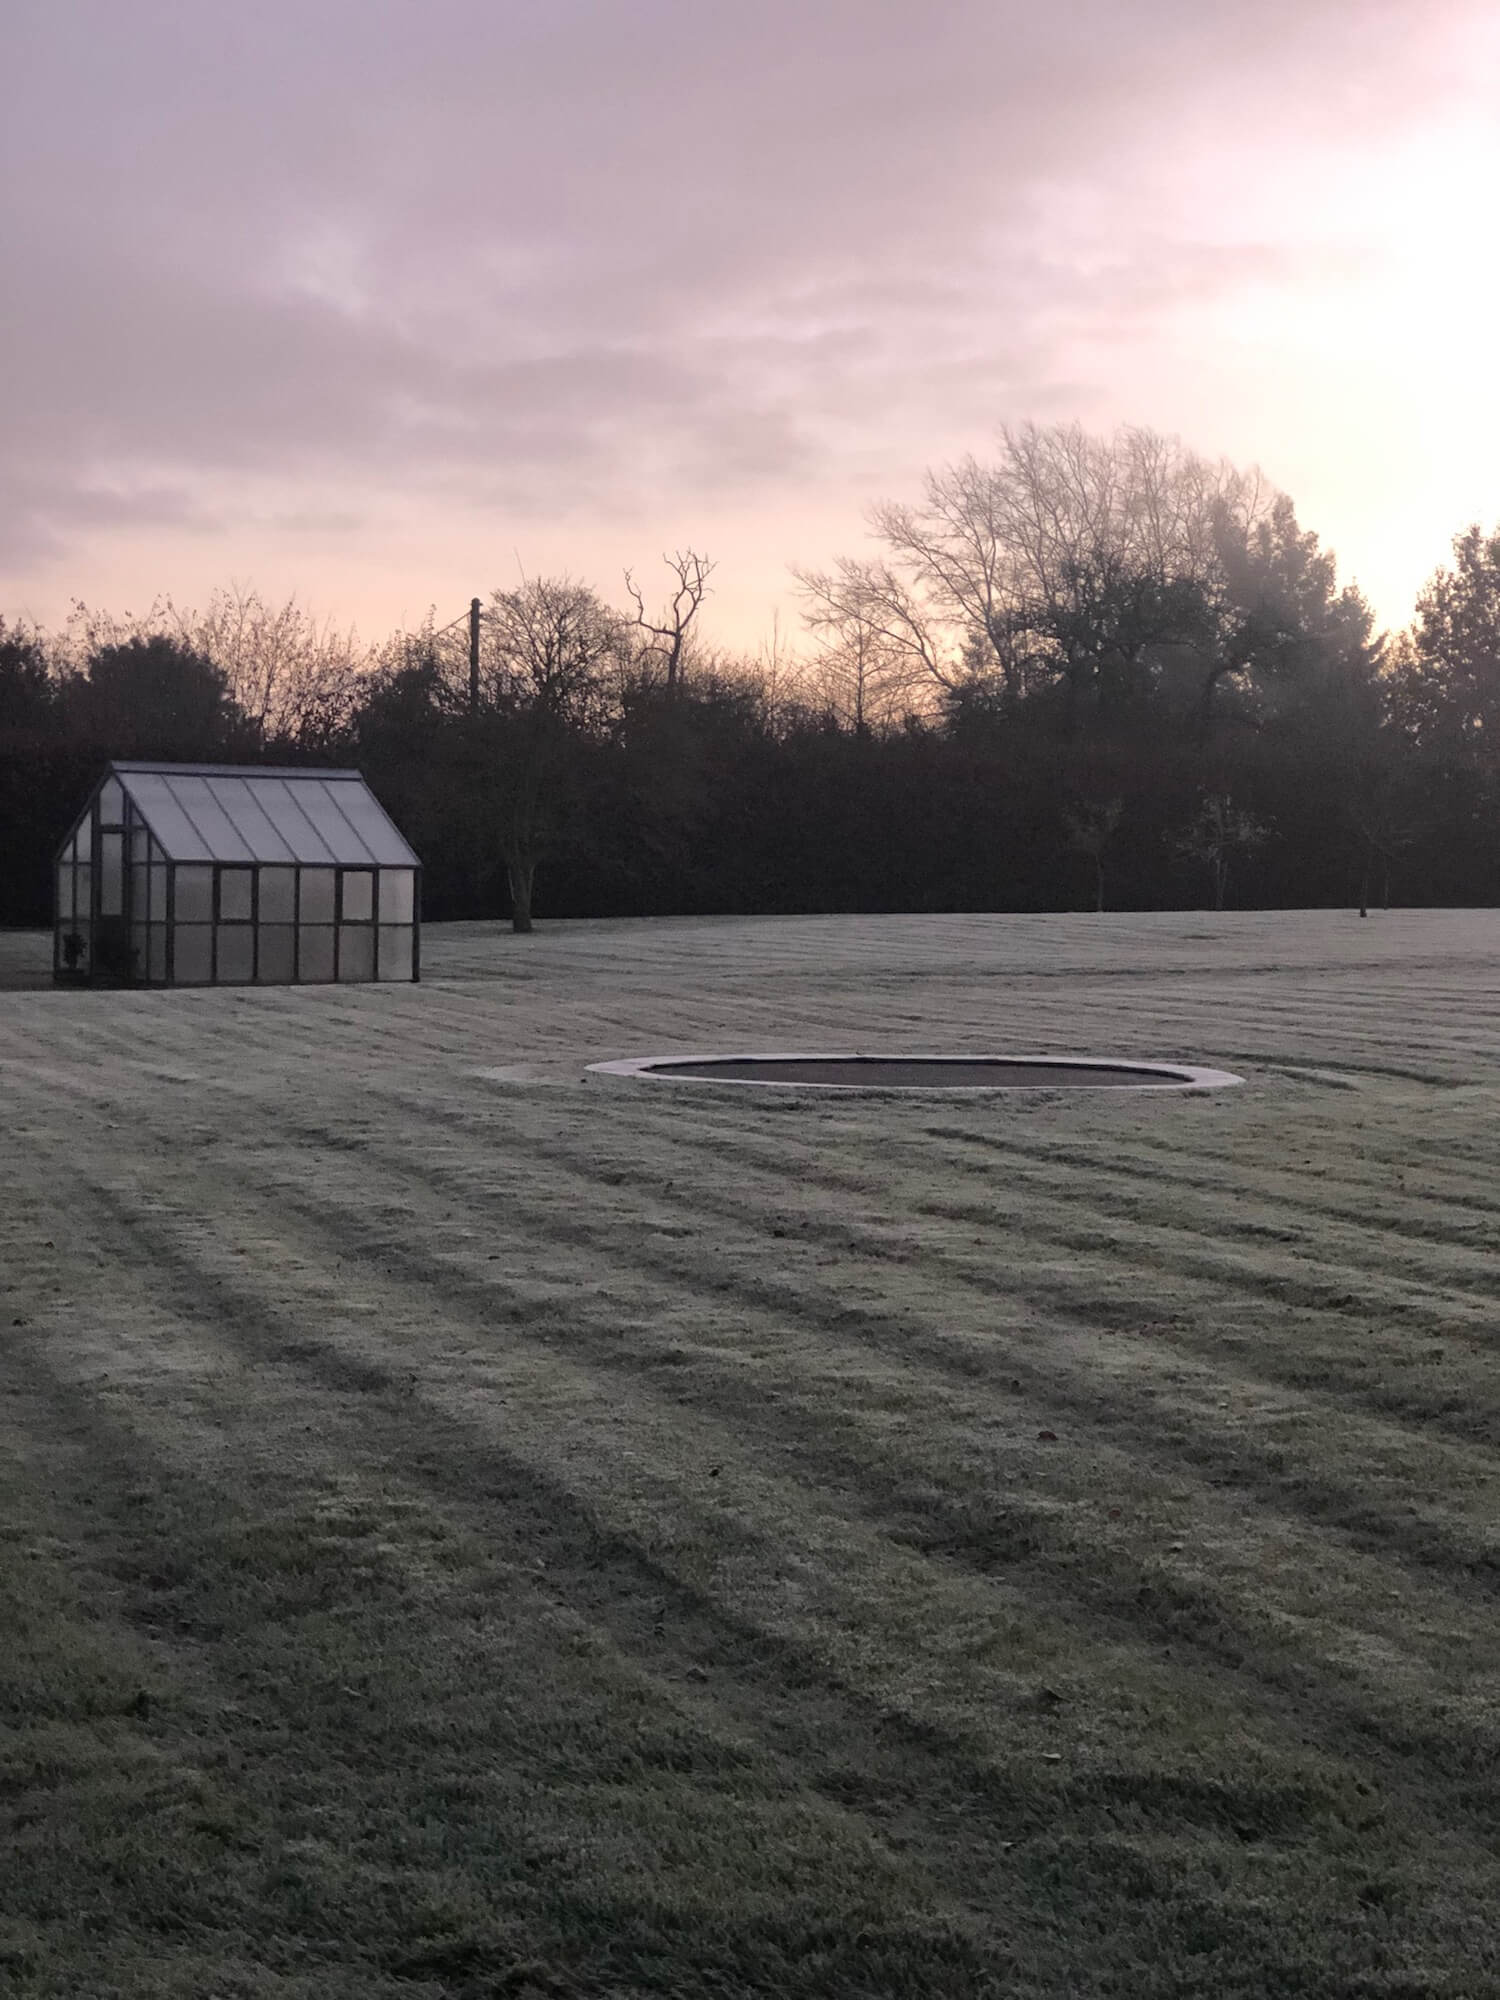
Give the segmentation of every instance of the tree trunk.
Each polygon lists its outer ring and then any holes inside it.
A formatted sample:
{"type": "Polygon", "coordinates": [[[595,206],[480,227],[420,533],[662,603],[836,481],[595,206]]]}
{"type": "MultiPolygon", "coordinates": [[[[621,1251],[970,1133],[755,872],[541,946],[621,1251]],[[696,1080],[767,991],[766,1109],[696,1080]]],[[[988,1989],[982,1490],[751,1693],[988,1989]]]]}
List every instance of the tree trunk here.
{"type": "Polygon", "coordinates": [[[507,856],[507,873],[512,905],[512,930],[518,934],[529,934],[533,931],[532,912],[532,894],[536,862],[531,856],[507,856]]]}
{"type": "Polygon", "coordinates": [[[1102,857],[1096,857],[1096,902],[1095,909],[1096,913],[1105,913],[1105,877],[1102,857]]]}
{"type": "Polygon", "coordinates": [[[1223,912],[1225,905],[1228,869],[1226,858],[1221,855],[1215,857],[1213,867],[1214,895],[1214,908],[1216,912],[1223,912]]]}
{"type": "Polygon", "coordinates": [[[486,829],[482,821],[473,828],[470,846],[471,914],[477,919],[484,914],[484,897],[485,871],[484,858],[486,829]]]}

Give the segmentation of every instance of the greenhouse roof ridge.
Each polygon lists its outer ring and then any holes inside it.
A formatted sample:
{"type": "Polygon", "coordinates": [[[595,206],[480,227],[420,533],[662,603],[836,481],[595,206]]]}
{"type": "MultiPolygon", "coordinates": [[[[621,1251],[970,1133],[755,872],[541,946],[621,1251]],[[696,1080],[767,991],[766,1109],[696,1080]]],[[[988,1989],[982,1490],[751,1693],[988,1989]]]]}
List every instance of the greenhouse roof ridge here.
{"type": "Polygon", "coordinates": [[[336,779],[363,782],[362,774],[354,767],[330,767],[310,765],[289,767],[257,764],[219,764],[150,759],[111,759],[107,769],[120,774],[140,773],[213,777],[244,777],[251,776],[280,778],[336,779]]]}

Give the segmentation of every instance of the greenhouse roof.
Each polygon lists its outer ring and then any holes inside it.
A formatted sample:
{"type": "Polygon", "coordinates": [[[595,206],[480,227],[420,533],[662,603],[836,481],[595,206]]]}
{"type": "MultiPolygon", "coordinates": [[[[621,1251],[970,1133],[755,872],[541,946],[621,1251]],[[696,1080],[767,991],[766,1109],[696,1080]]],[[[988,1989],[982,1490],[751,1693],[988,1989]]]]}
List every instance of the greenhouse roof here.
{"type": "Polygon", "coordinates": [[[419,861],[356,770],[117,761],[109,767],[170,860],[186,862],[252,862],[324,865],[418,867],[419,861]]]}

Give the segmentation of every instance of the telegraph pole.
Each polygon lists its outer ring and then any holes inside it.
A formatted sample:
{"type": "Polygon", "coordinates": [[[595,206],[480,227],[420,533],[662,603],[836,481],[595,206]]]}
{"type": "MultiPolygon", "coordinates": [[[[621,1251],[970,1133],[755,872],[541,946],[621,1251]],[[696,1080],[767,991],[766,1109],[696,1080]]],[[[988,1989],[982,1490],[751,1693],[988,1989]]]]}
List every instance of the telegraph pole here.
{"type": "Polygon", "coordinates": [[[481,600],[476,596],[471,601],[469,612],[469,707],[471,715],[478,712],[480,693],[479,670],[479,647],[481,600]]]}

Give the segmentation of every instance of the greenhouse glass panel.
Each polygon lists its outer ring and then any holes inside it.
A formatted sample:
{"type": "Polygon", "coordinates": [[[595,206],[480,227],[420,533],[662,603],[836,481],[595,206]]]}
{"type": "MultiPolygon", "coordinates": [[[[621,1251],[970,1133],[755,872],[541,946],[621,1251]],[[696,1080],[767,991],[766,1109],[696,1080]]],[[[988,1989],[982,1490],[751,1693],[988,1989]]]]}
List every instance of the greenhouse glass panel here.
{"type": "Polygon", "coordinates": [[[74,894],[74,868],[69,864],[64,864],[57,870],[57,918],[59,923],[70,923],[75,915],[74,894]]]}
{"type": "Polygon", "coordinates": [[[164,923],[152,922],[148,927],[148,955],[147,959],[148,977],[153,983],[164,983],[167,977],[166,948],[167,931],[164,923]]]}
{"type": "Polygon", "coordinates": [[[129,874],[129,911],[132,921],[145,922],[149,915],[148,901],[150,871],[145,865],[132,865],[129,874]]]}
{"type": "Polygon", "coordinates": [[[133,799],[167,856],[178,861],[212,861],[213,852],[174,796],[165,776],[158,772],[132,772],[129,779],[133,799]]]}
{"type": "Polygon", "coordinates": [[[335,871],[330,868],[305,868],[300,871],[300,894],[299,917],[302,923],[332,923],[335,916],[335,871]]]}
{"type": "Polygon", "coordinates": [[[289,862],[296,859],[296,852],[273,822],[261,802],[259,786],[253,785],[245,779],[217,776],[206,780],[209,791],[252,853],[263,862],[289,862]]]}
{"type": "Polygon", "coordinates": [[[148,926],[143,923],[132,924],[130,931],[131,977],[139,981],[148,977],[149,949],[148,926]]]}
{"type": "Polygon", "coordinates": [[[252,926],[245,924],[220,924],[216,932],[216,980],[221,983],[247,983],[253,979],[255,934],[252,926]]]}
{"type": "Polygon", "coordinates": [[[260,922],[293,922],[296,914],[296,870],[290,867],[262,866],[258,871],[258,907],[260,922]]]}
{"type": "Polygon", "coordinates": [[[306,781],[292,783],[278,778],[256,784],[256,798],[297,861],[331,863],[335,857],[299,803],[307,787],[306,781]]]}
{"type": "Polygon", "coordinates": [[[291,924],[296,921],[296,868],[256,868],[256,895],[261,924],[291,924]]]}
{"type": "Polygon", "coordinates": [[[341,918],[347,921],[366,922],[372,920],[374,913],[374,875],[369,871],[352,871],[345,871],[341,877],[341,918]]]}
{"type": "Polygon", "coordinates": [[[252,916],[253,870],[249,868],[225,867],[219,871],[219,916],[222,921],[249,922],[252,916]]]}
{"type": "Polygon", "coordinates": [[[186,924],[179,922],[173,928],[173,979],[178,984],[206,984],[212,980],[212,927],[207,924],[186,924]]]}
{"type": "Polygon", "coordinates": [[[336,802],[336,793],[345,788],[306,784],[297,791],[299,804],[325,843],[333,859],[345,864],[367,863],[371,858],[368,848],[336,802]]]}
{"type": "Polygon", "coordinates": [[[204,840],[214,857],[228,861],[252,861],[255,856],[211,791],[205,777],[184,775],[169,779],[170,790],[178,805],[204,840]]]}
{"type": "Polygon", "coordinates": [[[104,783],[99,792],[99,817],[101,825],[120,825],[124,819],[125,797],[123,788],[117,779],[109,778],[104,783]]]}
{"type": "Polygon", "coordinates": [[[320,983],[334,980],[334,931],[332,926],[304,926],[298,929],[298,977],[300,981],[320,983]]]}
{"type": "Polygon", "coordinates": [[[100,910],[102,915],[119,915],[123,907],[123,835],[118,832],[102,832],[100,838],[99,875],[100,883],[100,910]]]}
{"type": "Polygon", "coordinates": [[[415,906],[414,889],[414,871],[409,869],[383,869],[380,876],[380,915],[383,922],[411,923],[413,919],[415,906]]]}
{"type": "Polygon", "coordinates": [[[213,916],[213,870],[211,866],[179,866],[175,869],[175,919],[179,922],[211,921],[213,916]]]}
{"type": "Polygon", "coordinates": [[[413,971],[413,929],[408,926],[381,926],[379,934],[379,976],[382,981],[393,980],[411,981],[413,971]]]}
{"type": "Polygon", "coordinates": [[[296,974],[293,928],[289,925],[269,924],[262,923],[258,932],[258,962],[257,977],[260,983],[288,984],[294,981],[296,974]]]}
{"type": "Polygon", "coordinates": [[[361,840],[369,860],[382,866],[410,867],[415,859],[409,847],[374,797],[360,782],[346,782],[330,788],[344,816],[361,840]]]}
{"type": "Polygon", "coordinates": [[[168,871],[166,866],[153,864],[149,870],[149,917],[152,922],[164,921],[167,913],[167,881],[168,871]]]}
{"type": "Polygon", "coordinates": [[[90,860],[92,849],[92,815],[87,811],[75,830],[75,840],[78,857],[82,860],[90,860]]]}
{"type": "Polygon", "coordinates": [[[341,981],[368,981],[374,977],[374,932],[372,927],[361,925],[340,926],[339,937],[338,976],[341,981]]]}

